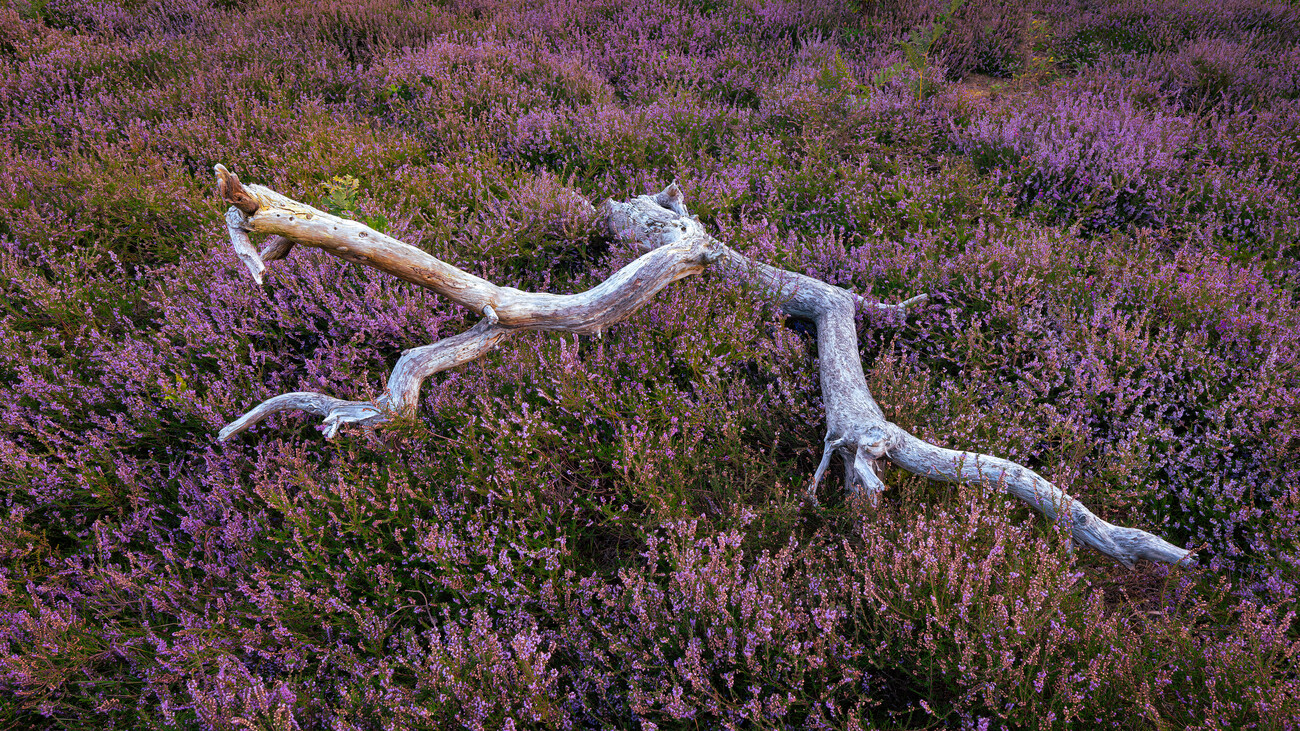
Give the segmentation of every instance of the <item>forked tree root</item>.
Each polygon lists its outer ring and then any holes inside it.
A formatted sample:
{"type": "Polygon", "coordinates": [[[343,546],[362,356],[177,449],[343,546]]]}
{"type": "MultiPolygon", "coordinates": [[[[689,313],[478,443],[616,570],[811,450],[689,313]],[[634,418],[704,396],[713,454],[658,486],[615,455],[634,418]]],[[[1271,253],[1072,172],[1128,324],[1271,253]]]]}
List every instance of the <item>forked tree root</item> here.
{"type": "Polygon", "coordinates": [[[244,185],[223,166],[217,164],[218,192],[232,205],[225,218],[236,252],[260,284],[265,262],[285,256],[293,245],[311,246],[430,289],[484,316],[468,331],[404,353],[391,374],[385,392],[373,402],[346,401],[315,393],[288,393],[267,400],[221,430],[219,438],[224,441],[279,411],[304,410],[323,416],[328,439],[344,424],[374,425],[416,410],[421,386],[430,375],[479,358],[515,331],[599,332],[628,317],[670,283],[712,267],[748,277],[778,297],[786,315],[816,323],[822,394],[828,418],[823,456],[807,489],[811,499],[834,454],[841,456],[848,491],[873,503],[885,488],[877,473],[883,460],[928,478],[952,482],[986,482],[998,485],[1053,520],[1066,521],[1075,540],[1131,567],[1140,559],[1175,564],[1191,561],[1191,553],[1145,531],[1109,524],[1031,469],[998,457],[939,447],[920,439],[886,419],[869,390],[859,356],[855,315],[860,307],[900,311],[927,299],[923,294],[896,305],[866,302],[862,297],[819,280],[754,262],[708,235],[697,218],[690,215],[675,183],[660,193],[623,202],[606,201],[599,210],[612,234],[635,245],[644,254],[592,289],[575,295],[533,293],[495,285],[356,221],[339,218],[257,185],[244,185]],[[272,234],[260,251],[249,241],[249,232],[272,234]]]}

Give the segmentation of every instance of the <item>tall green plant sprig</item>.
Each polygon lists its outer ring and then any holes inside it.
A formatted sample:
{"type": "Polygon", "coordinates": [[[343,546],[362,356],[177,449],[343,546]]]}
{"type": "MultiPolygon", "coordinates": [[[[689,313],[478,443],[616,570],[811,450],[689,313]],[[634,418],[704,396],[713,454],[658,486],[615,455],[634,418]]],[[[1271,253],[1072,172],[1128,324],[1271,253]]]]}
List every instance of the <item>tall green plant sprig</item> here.
{"type": "Polygon", "coordinates": [[[926,72],[929,67],[929,55],[935,42],[947,32],[952,16],[965,5],[966,0],[950,0],[948,8],[940,13],[927,28],[916,27],[911,30],[907,39],[901,39],[897,42],[905,55],[905,59],[874,75],[872,82],[875,88],[881,87],[903,72],[909,70],[917,72],[917,78],[912,88],[917,98],[926,98],[934,93],[934,88],[926,77],[926,72]]]}

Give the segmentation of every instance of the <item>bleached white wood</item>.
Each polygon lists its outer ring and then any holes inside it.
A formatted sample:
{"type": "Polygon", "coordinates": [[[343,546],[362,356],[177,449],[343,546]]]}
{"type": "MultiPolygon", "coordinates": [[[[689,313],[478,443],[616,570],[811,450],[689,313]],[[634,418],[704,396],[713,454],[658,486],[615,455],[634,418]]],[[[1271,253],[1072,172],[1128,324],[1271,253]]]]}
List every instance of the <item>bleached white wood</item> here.
{"type": "Polygon", "coordinates": [[[421,383],[432,374],[482,356],[512,332],[526,329],[597,333],[627,317],[669,283],[711,267],[750,278],[777,297],[786,315],[811,321],[816,324],[822,396],[828,418],[824,453],[807,490],[811,500],[834,454],[841,456],[847,489],[873,503],[886,488],[876,471],[887,461],[910,472],[945,481],[986,483],[998,486],[1050,518],[1067,521],[1074,539],[1132,567],[1139,558],[1173,564],[1189,561],[1191,554],[1148,532],[1109,524],[1034,471],[1003,458],[940,447],[920,439],[887,420],[869,390],[858,352],[856,315],[861,308],[900,312],[927,300],[924,294],[895,305],[864,301],[863,297],[811,277],[755,262],[710,236],[684,204],[682,192],[675,183],[659,193],[622,202],[606,201],[599,210],[612,234],[642,250],[642,255],[596,287],[575,295],[532,293],[495,285],[355,221],[338,218],[256,185],[245,186],[218,164],[218,190],[232,205],[226,221],[234,247],[258,283],[266,261],[286,255],[292,245],[308,245],[431,289],[485,316],[468,332],[405,352],[390,376],[387,389],[374,403],[345,401],[314,393],[289,393],[267,400],[219,432],[225,440],[274,413],[295,408],[324,416],[329,438],[346,422],[370,426],[416,409],[421,383]],[[279,236],[257,252],[248,238],[249,231],[279,236]]]}
{"type": "Polygon", "coordinates": [[[433,374],[476,359],[495,347],[513,331],[498,326],[493,310],[489,305],[485,310],[485,317],[470,330],[434,343],[405,351],[391,373],[384,393],[373,402],[347,401],[311,392],[296,392],[284,394],[268,399],[221,430],[218,436],[220,442],[242,432],[273,414],[284,411],[301,410],[324,417],[325,437],[332,440],[342,425],[351,423],[363,426],[373,426],[388,420],[397,415],[414,413],[423,382],[433,374]]]}

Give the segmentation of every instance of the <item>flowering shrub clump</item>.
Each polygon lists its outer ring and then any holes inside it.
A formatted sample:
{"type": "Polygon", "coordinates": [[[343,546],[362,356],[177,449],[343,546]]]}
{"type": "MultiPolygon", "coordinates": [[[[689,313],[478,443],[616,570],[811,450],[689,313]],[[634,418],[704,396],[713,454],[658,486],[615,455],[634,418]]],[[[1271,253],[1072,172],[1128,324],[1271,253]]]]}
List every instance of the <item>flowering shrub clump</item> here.
{"type": "Polygon", "coordinates": [[[1009,113],[1005,118],[981,118],[960,133],[959,149],[969,154],[979,170],[1005,172],[1012,181],[1020,208],[1042,208],[1068,220],[1078,220],[1088,231],[1106,231],[1132,224],[1149,227],[1165,227],[1168,223],[1166,211],[1175,192],[1170,190],[1169,179],[1183,167],[1182,151],[1189,137],[1184,120],[1175,115],[1145,111],[1125,92],[1080,90],[1065,85],[1046,98],[1009,113]]]}
{"type": "Polygon", "coordinates": [[[1300,92],[1300,9],[1283,1],[962,3],[759,0],[454,0],[441,4],[275,0],[13,0],[0,11],[0,726],[20,728],[1186,728],[1291,728],[1300,723],[1300,408],[1300,92]],[[566,293],[595,285],[633,258],[568,191],[597,201],[648,193],[675,179],[709,231],[746,254],[890,302],[928,291],[930,303],[904,316],[864,314],[859,340],[871,387],[890,419],[940,445],[1008,456],[1046,475],[1111,522],[1140,527],[1198,551],[1196,567],[1124,569],[1069,545],[1067,531],[1010,502],[997,484],[951,487],[891,469],[885,500],[872,509],[845,502],[833,477],[817,509],[802,501],[825,435],[812,325],[784,321],[771,297],[718,272],[678,282],[603,336],[523,334],[481,360],[430,379],[417,416],[326,442],[309,419],[285,413],[224,444],[216,431],[262,398],[297,389],[371,399],[401,351],[466,330],[475,317],[413,286],[304,248],[271,265],[258,289],[230,249],[210,170],[217,162],[295,198],[369,224],[501,285],[566,293]]]}

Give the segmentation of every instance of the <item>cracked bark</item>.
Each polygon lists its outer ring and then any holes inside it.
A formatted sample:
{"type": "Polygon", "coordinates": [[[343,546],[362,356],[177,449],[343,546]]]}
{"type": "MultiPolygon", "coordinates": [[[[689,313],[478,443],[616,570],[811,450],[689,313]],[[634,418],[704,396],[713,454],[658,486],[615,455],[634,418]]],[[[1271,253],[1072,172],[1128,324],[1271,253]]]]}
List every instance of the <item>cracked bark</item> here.
{"type": "Polygon", "coordinates": [[[855,315],[860,307],[901,311],[926,299],[925,294],[895,305],[869,302],[846,290],[806,276],[754,262],[710,236],[687,209],[675,184],[658,194],[622,202],[606,201],[599,210],[612,234],[635,245],[642,255],[591,290],[569,295],[527,292],[490,283],[358,222],[339,218],[257,185],[243,185],[233,173],[217,165],[218,193],[232,204],[225,218],[234,249],[259,284],[267,261],[285,257],[294,245],[310,246],[429,288],[484,317],[469,331],[404,353],[390,375],[385,392],[373,402],[352,402],[308,392],[287,393],[267,400],[219,431],[224,442],[274,413],[298,409],[323,416],[328,439],[347,423],[373,426],[416,409],[421,385],[430,375],[481,357],[515,331],[598,332],[626,318],[672,282],[712,267],[748,277],[779,298],[784,314],[816,323],[822,395],[828,417],[823,456],[807,489],[810,500],[835,454],[842,460],[848,492],[873,503],[885,487],[877,473],[885,461],[916,474],[951,482],[986,482],[999,486],[1053,520],[1065,521],[1077,543],[1091,547],[1131,568],[1138,559],[1174,564],[1191,561],[1191,554],[1146,531],[1109,524],[1034,471],[1003,458],[931,445],[887,420],[870,392],[860,360],[855,315]],[[272,234],[260,250],[252,245],[249,232],[272,234]]]}

